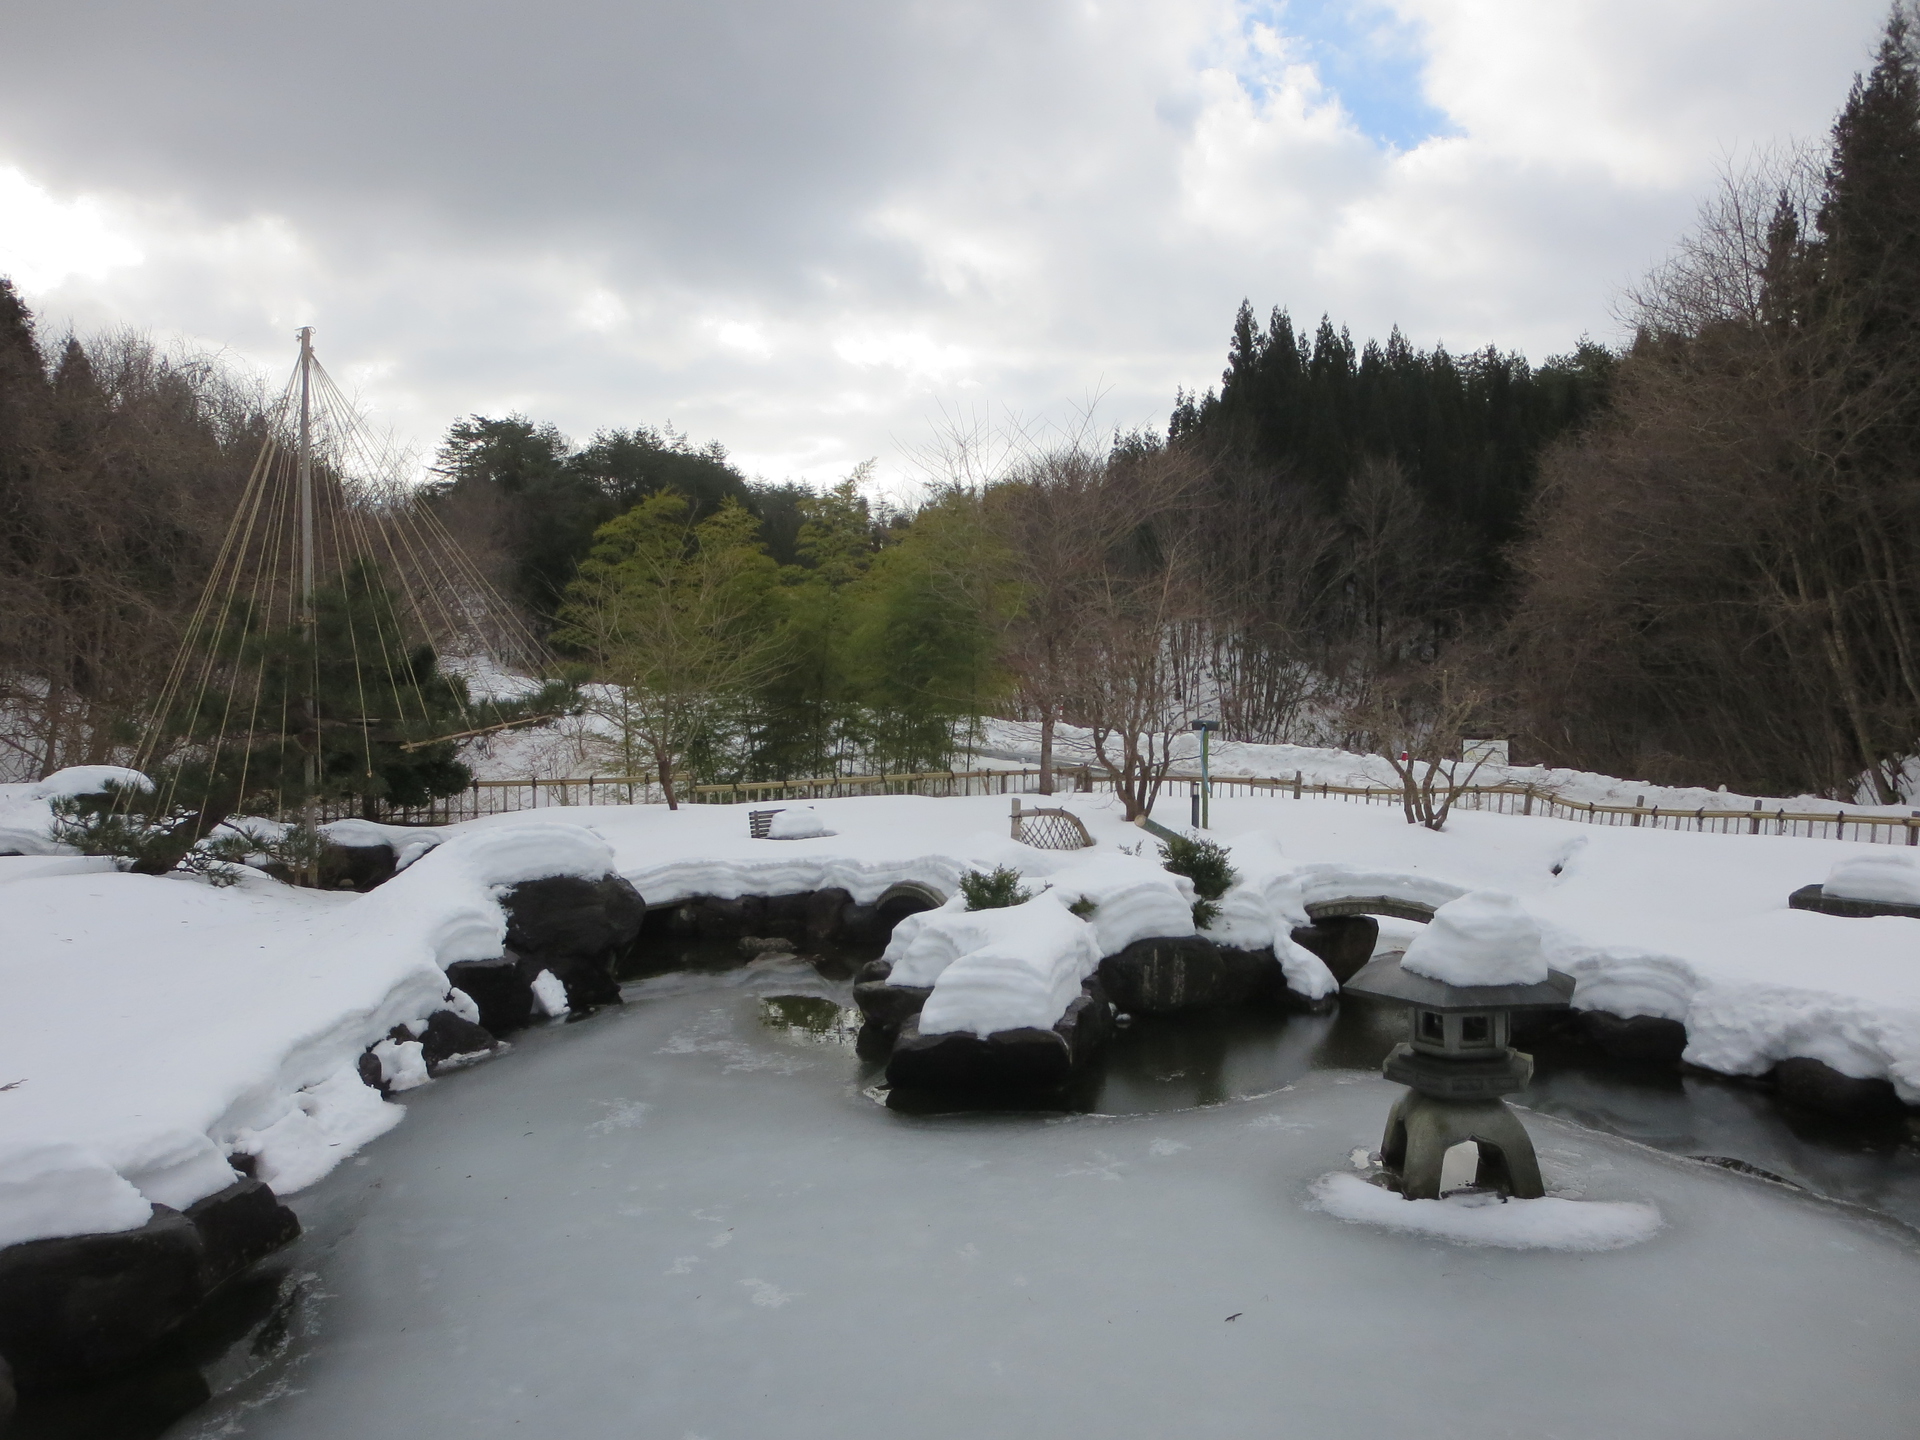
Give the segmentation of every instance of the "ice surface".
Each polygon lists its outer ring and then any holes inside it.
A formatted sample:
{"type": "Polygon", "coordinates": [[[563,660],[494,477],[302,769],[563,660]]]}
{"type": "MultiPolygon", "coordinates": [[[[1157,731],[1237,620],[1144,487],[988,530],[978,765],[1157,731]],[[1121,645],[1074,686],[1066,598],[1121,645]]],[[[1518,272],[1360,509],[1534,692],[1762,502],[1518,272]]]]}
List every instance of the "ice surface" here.
{"type": "Polygon", "coordinates": [[[1549,975],[1540,926],[1514,896],[1495,890],[1478,890],[1439,907],[1428,925],[1409,944],[1400,963],[1405,970],[1457,986],[1520,985],[1544,982],[1549,975]]]}
{"type": "Polygon", "coordinates": [[[1652,1238],[1663,1222],[1656,1206],[1640,1202],[1574,1200],[1555,1196],[1522,1200],[1483,1195],[1455,1195],[1440,1199],[1408,1200],[1353,1173],[1332,1172],[1312,1184],[1310,1206],[1345,1221],[1426,1236],[1468,1246],[1575,1251],[1611,1251],[1652,1238]]]}
{"type": "Polygon", "coordinates": [[[1844,898],[1920,906],[1920,856],[1914,852],[1890,848],[1880,852],[1855,855],[1837,862],[1830,871],[1823,887],[1824,893],[1844,898]]]}
{"type": "Polygon", "coordinates": [[[1920,1402],[1911,1326],[1920,1262],[1907,1233],[1776,1187],[1527,1115],[1555,1192],[1658,1208],[1666,1227],[1640,1245],[1595,1254],[1467,1246],[1340,1221],[1307,1208],[1314,1182],[1378,1139],[1396,1088],[1357,1071],[1316,1072],[1281,1094],[1183,1112],[1129,1117],[901,1116],[860,1094],[872,1077],[843,1049],[767,1027],[753,986],[732,977],[645,986],[625,1009],[530,1034],[504,1059],[415,1093],[410,1121],[296,1202],[309,1232],[285,1263],[306,1280],[287,1318],[293,1348],[176,1428],[176,1440],[239,1433],[262,1440],[404,1435],[416,1440],[542,1435],[874,1440],[995,1434],[1242,1440],[1246,1435],[1486,1437],[1911,1440],[1920,1402]]]}

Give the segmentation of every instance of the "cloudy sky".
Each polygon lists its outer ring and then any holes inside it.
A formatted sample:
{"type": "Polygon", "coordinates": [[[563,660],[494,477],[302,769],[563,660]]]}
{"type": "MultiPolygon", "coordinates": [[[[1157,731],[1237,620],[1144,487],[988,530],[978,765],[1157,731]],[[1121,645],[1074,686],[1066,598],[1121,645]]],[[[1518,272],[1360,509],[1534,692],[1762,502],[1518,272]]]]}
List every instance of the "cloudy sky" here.
{"type": "Polygon", "coordinates": [[[1885,0],[659,0],[190,0],[21,0],[8,6],[0,74],[0,260],[51,330],[125,324],[223,349],[278,376],[291,361],[293,327],[312,323],[326,363],[399,437],[427,452],[456,415],[521,411],[584,438],[598,426],[669,422],[767,478],[835,479],[869,456],[897,481],[944,429],[1065,426],[1095,401],[1099,425],[1163,424],[1175,387],[1213,383],[1240,298],[1379,335],[1397,322],[1416,343],[1519,348],[1535,359],[1615,332],[1611,297],[1663,253],[1722,169],[1771,144],[1821,138],[1877,37],[1885,0]]]}

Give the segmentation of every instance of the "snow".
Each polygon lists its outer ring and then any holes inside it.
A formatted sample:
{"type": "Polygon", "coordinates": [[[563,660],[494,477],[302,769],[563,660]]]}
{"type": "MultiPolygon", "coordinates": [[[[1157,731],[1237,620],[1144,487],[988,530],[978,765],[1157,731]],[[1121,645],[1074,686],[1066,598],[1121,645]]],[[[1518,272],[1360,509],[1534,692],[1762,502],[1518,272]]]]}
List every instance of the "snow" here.
{"type": "Polygon", "coordinates": [[[1592,1252],[1618,1249],[1650,1239],[1664,1223],[1656,1206],[1644,1203],[1576,1200],[1551,1196],[1523,1200],[1481,1195],[1453,1195],[1438,1199],[1409,1200],[1350,1172],[1332,1172],[1313,1183],[1310,1207],[1347,1222],[1437,1238],[1459,1245],[1592,1252]]]}
{"type": "Polygon", "coordinates": [[[984,1037],[997,1031],[1025,1027],[1048,1029],[1061,1017],[1101,958],[1093,929],[1050,896],[1040,896],[1018,907],[972,912],[950,908],[909,919],[926,919],[903,948],[897,972],[905,971],[901,984],[935,984],[919,1016],[921,1034],[968,1032],[984,1037]]]}
{"type": "MultiPolygon", "coordinates": [[[[56,1186],[70,1197],[54,1210],[0,1204],[0,1245],[66,1232],[128,1229],[146,1218],[108,1178],[114,1175],[148,1201],[180,1207],[234,1182],[229,1153],[253,1154],[259,1176],[280,1191],[308,1185],[403,1113],[359,1081],[357,1057],[399,1024],[417,1024],[448,1003],[447,964],[501,955],[505,926],[496,893],[507,884],[554,874],[604,875],[613,855],[604,840],[579,827],[532,821],[514,828],[463,830],[385,886],[365,896],[297,890],[259,876],[222,890],[191,879],[94,871],[16,880],[0,912],[0,1053],[8,1070],[0,1091],[0,1188],[46,1170],[49,1144],[69,1144],[56,1186]]],[[[417,1079],[417,1046],[387,1058],[391,1077],[417,1079]]]]}
{"type": "Polygon", "coordinates": [[[777,840],[796,840],[831,837],[835,832],[828,828],[814,807],[788,807],[771,817],[768,833],[769,838],[777,840]]]}
{"type": "Polygon", "coordinates": [[[1401,968],[1455,986],[1522,985],[1544,982],[1549,975],[1540,926],[1513,895],[1493,890],[1477,890],[1439,907],[1424,932],[1414,939],[1403,955],[1401,968]]]}
{"type": "Polygon", "coordinates": [[[570,1009],[563,982],[549,970],[542,969],[531,983],[534,1007],[538,1014],[546,1018],[564,1017],[570,1009]]]}
{"type": "Polygon", "coordinates": [[[151,1217],[151,1202],[98,1154],[84,1146],[56,1140],[12,1146],[0,1171],[0,1243],[11,1243],[16,1239],[53,1238],[99,1231],[117,1231],[139,1227],[151,1217]]]}
{"type": "Polygon", "coordinates": [[[1854,856],[1837,862],[1829,872],[1822,893],[1842,898],[1920,906],[1920,854],[1889,849],[1885,852],[1854,856]]]}
{"type": "MultiPolygon", "coordinates": [[[[1667,810],[1750,810],[1757,798],[1765,810],[1831,810],[1836,803],[1828,796],[1757,797],[1704,786],[1666,786],[1566,768],[1488,763],[1460,766],[1458,775],[1476,785],[1531,786],[1569,803],[1632,806],[1638,801],[1667,810]]],[[[1214,778],[1290,778],[1298,774],[1306,785],[1397,786],[1400,782],[1384,756],[1351,752],[1331,747],[1222,740],[1216,734],[1209,746],[1209,773],[1214,778]]],[[[1039,723],[988,718],[974,753],[981,758],[1034,764],[1039,758],[1039,723]]],[[[1064,768],[1095,763],[1090,730],[1066,725],[1055,726],[1055,764],[1064,768]]],[[[1170,738],[1175,770],[1183,775],[1198,774],[1199,746],[1197,734],[1181,731],[1170,738]]],[[[1846,805],[1849,813],[1908,815],[1908,809],[1864,803],[1846,805]]],[[[1903,794],[1920,801],[1920,761],[1909,762],[1903,794]]]]}
{"type": "MultiPolygon", "coordinates": [[[[91,1159],[61,1161],[87,1199],[55,1209],[78,1230],[138,1224],[110,1175],[163,1204],[189,1201],[231,1179],[226,1156],[246,1151],[278,1188],[307,1185],[401,1114],[358,1081],[354,1062],[393,1028],[450,1005],[445,966],[503,953],[499,887],[546,874],[624,874],[651,904],[841,888],[868,904],[903,882],[953,897],[961,873],[1011,864],[1038,896],[1015,910],[968,916],[956,902],[901,923],[890,950],[898,982],[934,985],[921,1026],[978,1032],[1055,1022],[1097,961],[1141,937],[1192,934],[1190,886],[1159,868],[1150,837],[1123,821],[1112,796],[1062,796],[1096,841],[1092,850],[1042,851],[1007,837],[1007,799],[880,796],[818,801],[812,808],[835,834],[771,845],[750,837],[744,806],[593,806],[512,814],[405,836],[431,848],[389,883],[363,896],[294,890],[257,875],[223,891],[186,878],[128,875],[81,856],[0,860],[0,1058],[0,1145],[0,1185],[43,1164],[46,1145],[69,1144],[91,1159]],[[1068,908],[1083,897],[1095,905],[1084,920],[1068,908]]],[[[1846,861],[1890,853],[1867,843],[1585,826],[1564,820],[1458,812],[1441,833],[1410,825],[1391,807],[1267,797],[1215,799],[1214,828],[1241,876],[1207,935],[1223,945],[1273,945],[1293,990],[1332,994],[1332,976],[1285,937],[1313,903],[1375,895],[1447,910],[1475,892],[1500,891],[1538,927],[1538,959],[1576,977],[1575,1006],[1684,1021],[1688,1062],[1729,1075],[1762,1075],[1786,1057],[1818,1058],[1848,1076],[1887,1078],[1908,1102],[1920,1102],[1920,979],[1912,919],[1844,919],[1787,908],[1788,893],[1846,861]]],[[[0,1210],[0,1244],[29,1237],[40,1223],[0,1210]]],[[[1450,920],[1415,934],[1407,955],[1447,944],[1450,920]]]]}
{"type": "Polygon", "coordinates": [[[52,840],[53,804],[58,801],[105,793],[109,785],[117,784],[141,790],[152,790],[152,782],[139,771],[112,765],[66,767],[39,781],[0,784],[0,855],[46,856],[67,853],[65,847],[52,840]]]}

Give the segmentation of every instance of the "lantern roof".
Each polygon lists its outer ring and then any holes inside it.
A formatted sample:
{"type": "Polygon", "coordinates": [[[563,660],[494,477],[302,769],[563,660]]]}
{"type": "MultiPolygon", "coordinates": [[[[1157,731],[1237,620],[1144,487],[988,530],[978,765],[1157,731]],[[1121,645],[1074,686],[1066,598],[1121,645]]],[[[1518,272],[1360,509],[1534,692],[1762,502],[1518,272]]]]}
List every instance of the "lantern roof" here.
{"type": "Polygon", "coordinates": [[[1460,986],[1404,970],[1397,955],[1375,958],[1343,985],[1342,992],[1391,1000],[1437,1011],[1475,1011],[1482,1010],[1537,1011],[1566,1008],[1575,987],[1574,976],[1550,969],[1546,981],[1527,984],[1460,986]]]}

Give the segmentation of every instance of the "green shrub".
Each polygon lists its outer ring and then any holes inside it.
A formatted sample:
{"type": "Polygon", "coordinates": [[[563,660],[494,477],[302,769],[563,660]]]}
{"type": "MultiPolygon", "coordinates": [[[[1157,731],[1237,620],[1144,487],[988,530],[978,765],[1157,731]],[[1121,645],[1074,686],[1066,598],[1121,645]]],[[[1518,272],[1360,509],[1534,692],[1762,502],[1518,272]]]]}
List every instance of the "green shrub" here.
{"type": "Polygon", "coordinates": [[[1021,873],[1009,867],[999,866],[988,874],[970,870],[960,877],[959,885],[969,911],[978,911],[1016,906],[1032,898],[1031,893],[1021,886],[1021,873]]]}
{"type": "Polygon", "coordinates": [[[1237,873],[1229,863],[1227,850],[1216,842],[1175,837],[1160,846],[1159,851],[1165,870],[1188,878],[1202,901],[1216,901],[1225,894],[1237,878],[1237,873]]]}
{"type": "Polygon", "coordinates": [[[1203,898],[1192,902],[1192,919],[1197,930],[1205,930],[1217,919],[1221,909],[1220,903],[1216,900],[1203,898]]]}
{"type": "Polygon", "coordinates": [[[1089,919],[1098,910],[1098,903],[1090,897],[1083,895],[1068,905],[1069,912],[1084,920],[1089,919]]]}

